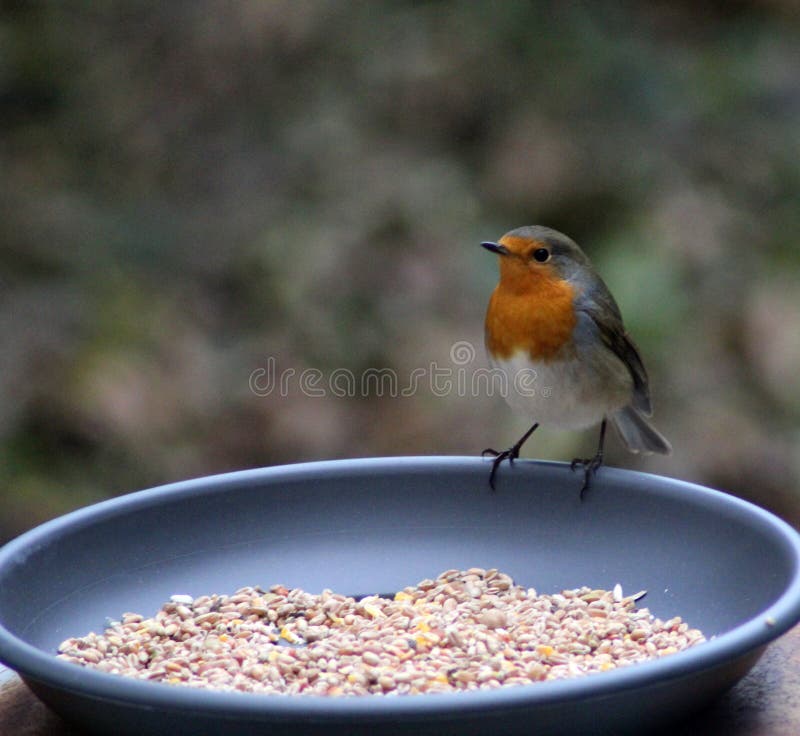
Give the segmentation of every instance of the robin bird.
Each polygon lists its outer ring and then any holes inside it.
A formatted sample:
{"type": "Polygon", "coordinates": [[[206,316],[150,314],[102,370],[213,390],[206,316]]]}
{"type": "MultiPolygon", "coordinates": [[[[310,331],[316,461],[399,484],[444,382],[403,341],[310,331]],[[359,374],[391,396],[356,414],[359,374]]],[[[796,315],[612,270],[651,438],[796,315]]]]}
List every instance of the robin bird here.
{"type": "Polygon", "coordinates": [[[600,423],[599,447],[593,458],[572,460],[572,470],[582,465],[585,472],[581,498],[589,486],[591,478],[601,465],[607,424],[609,419],[630,452],[670,454],[671,445],[645,418],[652,413],[648,377],[636,346],[626,332],[617,303],[581,248],[566,235],[543,226],[526,226],[508,232],[497,242],[484,242],[480,245],[499,256],[500,280],[490,298],[485,323],[485,342],[491,365],[507,374],[506,399],[510,406],[535,422],[515,445],[501,452],[489,448],[482,454],[495,456],[489,480],[492,490],[499,465],[506,459],[511,463],[519,456],[520,449],[541,423],[564,429],[581,429],[600,423]],[[523,371],[536,380],[532,389],[522,391],[516,378],[523,371]]]}

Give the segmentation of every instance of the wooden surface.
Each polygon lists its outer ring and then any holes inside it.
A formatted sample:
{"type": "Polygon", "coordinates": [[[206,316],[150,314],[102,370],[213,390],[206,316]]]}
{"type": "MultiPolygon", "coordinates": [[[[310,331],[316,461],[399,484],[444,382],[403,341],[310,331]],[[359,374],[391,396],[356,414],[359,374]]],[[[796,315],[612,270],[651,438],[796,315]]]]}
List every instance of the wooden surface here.
{"type": "MultiPolygon", "coordinates": [[[[736,687],[713,703],[704,711],[685,722],[673,725],[665,732],[673,736],[791,736],[800,735],[800,625],[772,644],[757,665],[736,687]]],[[[82,730],[68,726],[37,700],[18,678],[0,665],[0,736],[85,736],[82,730]]]]}

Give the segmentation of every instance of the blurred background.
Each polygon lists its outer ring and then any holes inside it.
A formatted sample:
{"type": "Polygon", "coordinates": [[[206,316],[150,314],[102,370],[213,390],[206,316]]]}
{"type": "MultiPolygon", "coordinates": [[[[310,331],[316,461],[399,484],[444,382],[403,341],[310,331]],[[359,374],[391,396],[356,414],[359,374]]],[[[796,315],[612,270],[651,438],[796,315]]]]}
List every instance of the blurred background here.
{"type": "MultiPolygon", "coordinates": [[[[495,393],[471,390],[470,375],[484,366],[482,322],[498,264],[477,244],[523,224],[541,223],[563,230],[585,247],[614,293],[651,374],[656,424],[674,444],[673,457],[636,458],[611,439],[607,462],[721,487],[800,523],[800,24],[793,0],[620,2],[337,2],[333,0],[150,1],[108,0],[93,3],[1,2],[0,18],[0,541],[56,515],[109,496],[203,474],[312,459],[407,454],[478,454],[485,446],[508,447],[528,425],[495,393]],[[360,385],[365,374],[395,375],[397,384],[360,385]]],[[[595,451],[596,431],[564,433],[541,429],[523,454],[565,460],[595,451]]]]}

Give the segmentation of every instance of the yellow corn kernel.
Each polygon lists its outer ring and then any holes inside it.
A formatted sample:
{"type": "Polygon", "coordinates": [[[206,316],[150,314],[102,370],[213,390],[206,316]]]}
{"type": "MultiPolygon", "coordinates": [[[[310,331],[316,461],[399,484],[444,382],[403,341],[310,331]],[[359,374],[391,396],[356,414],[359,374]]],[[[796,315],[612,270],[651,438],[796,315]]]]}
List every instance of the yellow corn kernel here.
{"type": "Polygon", "coordinates": [[[365,604],[363,607],[364,611],[373,619],[383,617],[385,617],[385,615],[381,609],[376,606],[372,604],[365,604]]]}
{"type": "Polygon", "coordinates": [[[543,657],[547,657],[551,656],[554,652],[553,647],[548,645],[540,645],[536,647],[536,651],[539,655],[543,657]]]}

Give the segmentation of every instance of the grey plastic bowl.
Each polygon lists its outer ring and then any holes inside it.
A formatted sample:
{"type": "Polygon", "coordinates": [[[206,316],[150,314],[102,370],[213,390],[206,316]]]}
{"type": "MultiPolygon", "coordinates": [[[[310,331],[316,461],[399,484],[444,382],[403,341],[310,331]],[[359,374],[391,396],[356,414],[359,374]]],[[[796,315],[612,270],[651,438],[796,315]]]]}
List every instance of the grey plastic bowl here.
{"type": "Polygon", "coordinates": [[[800,538],[788,525],[761,509],[722,493],[671,479],[604,467],[582,503],[578,495],[582,477],[562,464],[519,461],[500,470],[496,494],[488,490],[489,463],[476,458],[427,457],[336,461],[267,468],[187,481],[125,496],[71,513],[28,532],[0,549],[0,659],[19,673],[38,696],[65,718],[98,734],[326,734],[544,734],[645,732],[691,712],[731,686],[754,664],[766,645],[800,619],[800,538]],[[679,615],[714,639],[687,652],[593,676],[490,691],[393,697],[274,696],[201,691],[121,678],[56,660],[55,649],[64,638],[103,628],[105,619],[130,610],[152,615],[171,594],[229,593],[244,585],[281,583],[317,592],[325,588],[356,595],[393,592],[447,568],[498,567],[521,583],[547,593],[583,585],[609,588],[620,582],[627,593],[647,589],[645,604],[660,618],[679,615]]]}

